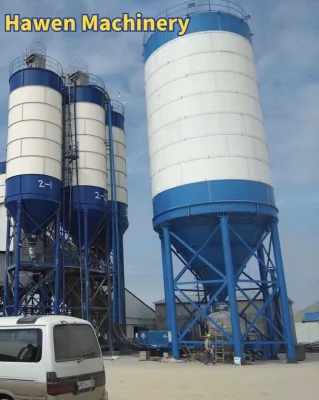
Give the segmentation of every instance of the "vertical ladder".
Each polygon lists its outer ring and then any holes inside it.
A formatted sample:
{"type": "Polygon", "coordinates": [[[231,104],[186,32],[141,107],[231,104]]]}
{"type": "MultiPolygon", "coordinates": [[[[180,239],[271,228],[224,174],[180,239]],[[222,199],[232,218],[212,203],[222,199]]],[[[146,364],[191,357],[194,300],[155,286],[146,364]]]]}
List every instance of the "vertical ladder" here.
{"type": "MultiPolygon", "coordinates": [[[[65,137],[64,143],[65,147],[65,177],[64,175],[65,188],[68,188],[68,216],[69,218],[68,225],[70,227],[72,207],[72,187],[74,184],[78,186],[79,185],[78,172],[78,158],[79,158],[77,137],[76,132],[76,103],[75,94],[76,82],[74,81],[68,75],[67,80],[67,90],[64,101],[65,105],[64,111],[65,131],[64,133],[65,137]],[[74,88],[74,98],[72,98],[72,88],[74,88]],[[74,182],[74,174],[76,178],[76,182],[74,182]]],[[[78,248],[78,256],[80,271],[81,300],[82,318],[84,317],[84,289],[85,281],[84,277],[85,273],[82,261],[82,245],[81,239],[78,248]]],[[[78,230],[81,231],[81,219],[79,207],[78,208],[78,230]]]]}
{"type": "Polygon", "coordinates": [[[65,126],[65,161],[66,165],[65,172],[66,170],[65,182],[65,186],[72,187],[73,173],[74,167],[73,162],[79,158],[78,151],[78,147],[76,142],[75,125],[75,104],[72,100],[71,95],[71,85],[68,81],[67,89],[67,93],[65,93],[65,106],[64,110],[65,126]]]}
{"type": "MultiPolygon", "coordinates": [[[[224,363],[225,361],[225,348],[224,344],[216,344],[214,350],[215,355],[215,359],[217,362],[221,362],[224,363]]],[[[226,340],[224,335],[222,335],[220,331],[216,329],[215,331],[214,329],[214,337],[216,341],[220,341],[223,342],[226,340]]],[[[223,324],[220,324],[220,325],[223,330],[223,324]]]]}

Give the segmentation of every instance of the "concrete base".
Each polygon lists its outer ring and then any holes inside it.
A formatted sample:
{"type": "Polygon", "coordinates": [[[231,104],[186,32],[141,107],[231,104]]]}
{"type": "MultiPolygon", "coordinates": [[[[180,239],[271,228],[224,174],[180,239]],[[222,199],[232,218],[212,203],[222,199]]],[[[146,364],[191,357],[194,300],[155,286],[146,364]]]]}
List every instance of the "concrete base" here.
{"type": "Polygon", "coordinates": [[[150,360],[150,355],[149,351],[140,351],[139,358],[140,361],[146,361],[150,360]]]}

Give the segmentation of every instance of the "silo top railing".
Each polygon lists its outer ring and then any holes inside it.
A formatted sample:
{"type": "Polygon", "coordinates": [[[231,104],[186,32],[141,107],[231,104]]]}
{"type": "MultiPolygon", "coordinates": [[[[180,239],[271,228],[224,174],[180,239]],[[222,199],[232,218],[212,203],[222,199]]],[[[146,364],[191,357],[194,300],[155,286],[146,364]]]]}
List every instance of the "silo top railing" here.
{"type": "MultiPolygon", "coordinates": [[[[9,67],[9,71],[10,77],[15,73],[21,70],[28,69],[31,67],[27,65],[26,60],[26,55],[24,55],[17,58],[12,61],[9,67]]],[[[62,78],[63,74],[63,68],[61,64],[58,61],[51,57],[47,56],[45,56],[45,66],[43,69],[51,71],[55,73],[62,78]]]]}
{"type": "MultiPolygon", "coordinates": [[[[221,12],[230,14],[238,17],[242,19],[246,19],[247,15],[243,8],[237,4],[231,1],[225,0],[197,0],[195,1],[189,1],[181,3],[175,6],[171,7],[157,15],[154,19],[165,18],[170,18],[177,17],[181,18],[200,13],[207,12],[221,12]]],[[[147,41],[155,32],[145,32],[144,37],[143,44],[145,45],[147,41]]]]}
{"type": "Polygon", "coordinates": [[[104,92],[106,88],[104,81],[102,79],[95,75],[89,73],[87,74],[88,76],[89,82],[89,86],[93,86],[102,89],[104,92]]]}
{"type": "MultiPolygon", "coordinates": [[[[70,81],[70,85],[72,85],[73,77],[77,74],[82,74],[83,76],[83,84],[76,84],[79,86],[88,86],[95,87],[102,90],[103,91],[105,91],[105,84],[102,79],[97,76],[96,75],[79,70],[77,71],[72,71],[68,73],[68,77],[70,81]]],[[[76,80],[75,77],[74,80],[76,80]]]]}
{"type": "Polygon", "coordinates": [[[120,102],[116,100],[111,100],[111,105],[113,109],[113,111],[123,116],[124,116],[124,105],[120,102]]]}

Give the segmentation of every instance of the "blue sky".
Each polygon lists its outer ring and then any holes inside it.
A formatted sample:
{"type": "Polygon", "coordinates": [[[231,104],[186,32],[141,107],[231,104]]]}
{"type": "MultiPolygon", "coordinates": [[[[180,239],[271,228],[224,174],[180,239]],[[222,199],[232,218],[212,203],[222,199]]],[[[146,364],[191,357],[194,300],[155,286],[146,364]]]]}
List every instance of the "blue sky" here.
{"type": "MultiPolygon", "coordinates": [[[[251,16],[250,25],[254,35],[253,40],[272,169],[277,202],[280,209],[280,231],[289,295],[295,302],[295,308],[299,309],[317,300],[319,291],[319,178],[319,133],[319,75],[318,71],[319,3],[312,0],[243,0],[239,2],[251,16]]],[[[88,62],[90,72],[99,76],[104,80],[110,93],[115,97],[121,92],[121,99],[126,102],[127,161],[130,227],[125,236],[126,286],[149,304],[163,297],[162,274],[159,240],[152,229],[152,215],[143,74],[142,45],[143,33],[5,33],[1,16],[0,23],[0,88],[0,154],[5,150],[8,100],[8,72],[10,62],[21,54],[35,39],[47,45],[47,54],[55,58],[66,67],[78,59],[88,62]]],[[[98,0],[1,0],[1,13],[18,13],[22,16],[70,16],[79,17],[81,13],[98,13],[102,16],[111,17],[119,16],[124,12],[134,13],[141,12],[146,16],[154,16],[166,8],[179,3],[173,0],[149,1],[123,0],[112,1],[98,0]]]]}

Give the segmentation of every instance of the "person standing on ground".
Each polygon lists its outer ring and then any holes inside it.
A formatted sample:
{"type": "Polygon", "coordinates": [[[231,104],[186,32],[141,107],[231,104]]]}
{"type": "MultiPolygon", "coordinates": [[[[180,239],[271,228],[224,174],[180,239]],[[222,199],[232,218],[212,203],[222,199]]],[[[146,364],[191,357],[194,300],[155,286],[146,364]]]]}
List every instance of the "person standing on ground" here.
{"type": "Polygon", "coordinates": [[[207,334],[206,336],[205,343],[205,357],[204,364],[207,365],[208,365],[209,362],[213,362],[214,364],[213,350],[212,338],[211,334],[207,334]]]}

